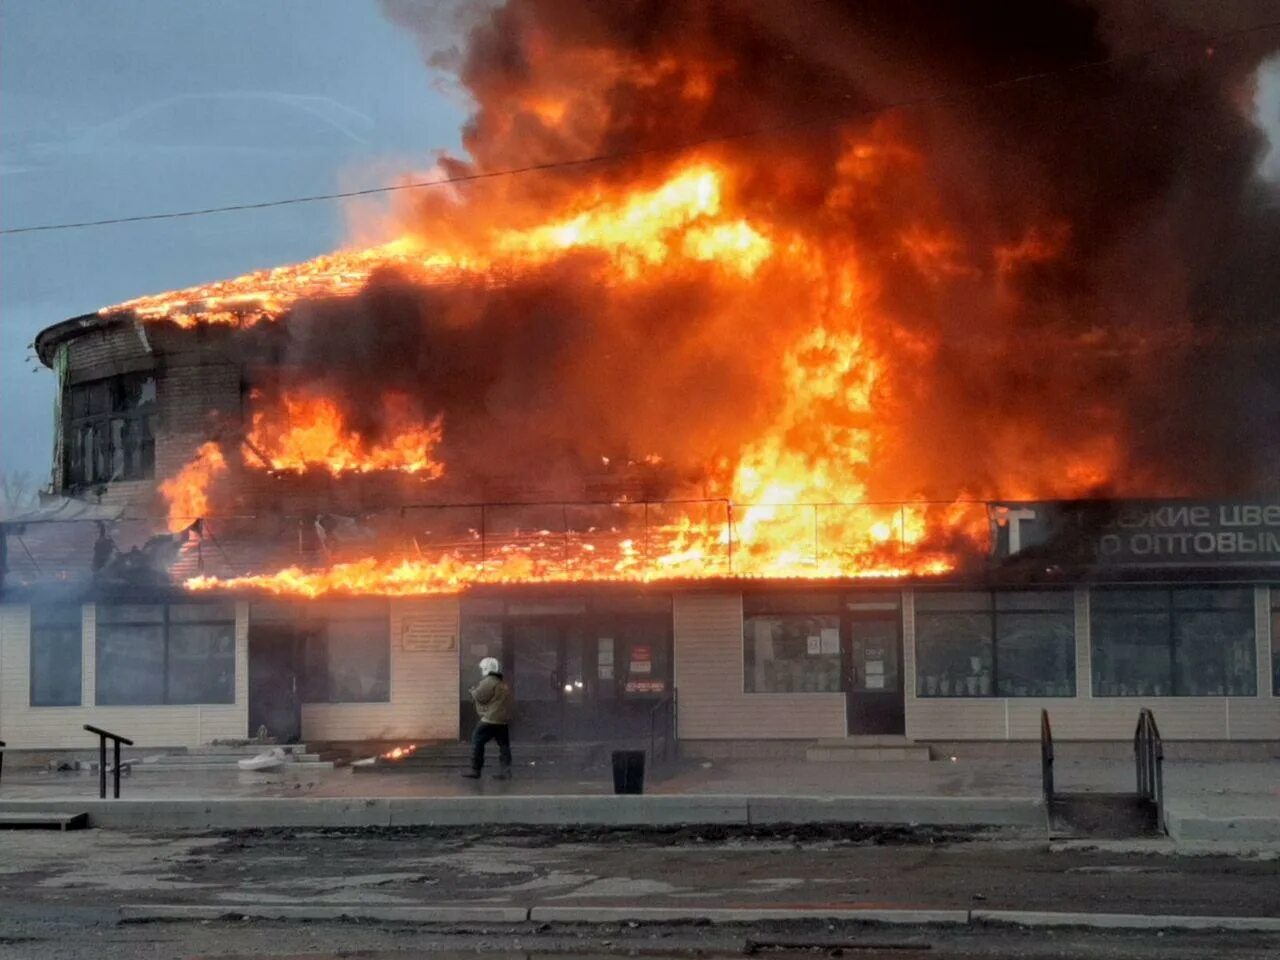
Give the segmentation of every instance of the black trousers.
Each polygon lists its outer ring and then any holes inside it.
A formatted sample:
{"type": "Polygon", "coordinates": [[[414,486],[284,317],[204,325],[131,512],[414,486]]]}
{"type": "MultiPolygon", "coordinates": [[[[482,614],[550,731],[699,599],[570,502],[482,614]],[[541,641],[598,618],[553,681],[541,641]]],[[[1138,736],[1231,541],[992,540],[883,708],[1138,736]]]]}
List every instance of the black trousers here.
{"type": "Polygon", "coordinates": [[[478,772],[483,768],[485,747],[489,740],[497,740],[500,765],[504,770],[512,765],[508,724],[494,724],[481,721],[475,727],[472,738],[472,751],[471,764],[473,770],[478,772]]]}

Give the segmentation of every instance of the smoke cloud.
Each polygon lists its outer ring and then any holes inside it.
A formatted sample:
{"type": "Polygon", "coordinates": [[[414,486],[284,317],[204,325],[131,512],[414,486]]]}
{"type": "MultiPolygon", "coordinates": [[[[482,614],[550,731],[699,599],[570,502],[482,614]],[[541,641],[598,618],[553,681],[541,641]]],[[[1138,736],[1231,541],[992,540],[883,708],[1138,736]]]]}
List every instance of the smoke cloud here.
{"type": "Polygon", "coordinates": [[[734,468],[769,436],[802,452],[813,475],[845,468],[869,498],[1249,493],[1274,487],[1280,470],[1280,338],[1275,333],[1280,291],[1280,209],[1275,188],[1256,176],[1267,142],[1249,113],[1257,66],[1280,46],[1280,30],[1252,32],[1219,43],[1209,38],[1265,21],[1274,4],[977,0],[964,4],[863,0],[796,5],[705,0],[517,0],[444,13],[449,31],[408,3],[386,0],[388,16],[416,33],[433,68],[453,71],[475,107],[464,133],[465,157],[441,157],[445,172],[464,175],[618,153],[628,158],[419,193],[396,211],[407,232],[446,245],[489,228],[529,226],[582,199],[654,187],[695,160],[729,170],[732,208],[777,238],[803,237],[811,270],[797,277],[796,260],[765,263],[748,283],[708,261],[610,283],[593,252],[570,253],[488,285],[418,286],[388,270],[353,299],[302,304],[289,316],[279,388],[340,396],[365,434],[378,436],[380,395],[407,394],[426,420],[442,412],[448,480],[465,493],[497,475],[519,475],[569,494],[603,461],[660,458],[670,488],[726,492],[734,468]],[[835,373],[841,384],[800,401],[786,359],[805,355],[805,384],[835,373]],[[832,427],[866,440],[855,463],[832,440],[832,427]],[[842,366],[836,345],[858,342],[864,362],[842,366]],[[865,410],[847,403],[857,384],[871,383],[865,410]]]}

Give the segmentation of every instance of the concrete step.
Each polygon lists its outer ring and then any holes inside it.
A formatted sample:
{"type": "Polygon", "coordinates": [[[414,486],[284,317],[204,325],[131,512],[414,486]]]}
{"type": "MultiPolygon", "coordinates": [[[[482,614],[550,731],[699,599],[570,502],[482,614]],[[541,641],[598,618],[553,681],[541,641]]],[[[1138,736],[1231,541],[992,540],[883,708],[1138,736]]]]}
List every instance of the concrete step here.
{"type": "Polygon", "coordinates": [[[841,738],[827,738],[819,739],[816,745],[822,747],[844,747],[848,746],[867,747],[905,747],[916,746],[915,742],[902,734],[891,734],[871,735],[856,734],[841,738]]]}
{"type": "Polygon", "coordinates": [[[176,773],[216,771],[230,773],[268,773],[291,769],[313,771],[332,770],[336,766],[333,761],[314,760],[302,763],[288,761],[273,770],[252,771],[240,769],[236,763],[217,762],[176,764],[153,763],[149,764],[135,764],[132,769],[139,774],[156,773],[176,773]]]}
{"type": "Polygon", "coordinates": [[[88,824],[88,814],[81,812],[72,813],[49,811],[32,811],[28,812],[0,812],[0,830],[21,830],[31,829],[67,831],[86,828],[88,824]]]}
{"type": "Polygon", "coordinates": [[[1127,839],[1159,836],[1155,805],[1143,800],[1135,794],[1081,793],[1055,793],[1049,811],[1051,839],[1127,839]]]}
{"type": "Polygon", "coordinates": [[[929,747],[923,745],[901,746],[819,746],[810,747],[806,751],[806,759],[815,762],[884,762],[888,761],[911,762],[927,762],[931,759],[929,747]]]}
{"type": "MultiPolygon", "coordinates": [[[[139,766],[170,768],[202,768],[220,766],[235,766],[240,760],[259,755],[263,750],[252,753],[220,754],[163,755],[139,766]]],[[[320,754],[288,754],[291,763],[312,764],[321,762],[320,754]]]]}
{"type": "Polygon", "coordinates": [[[207,744],[191,748],[178,755],[195,756],[210,756],[234,755],[238,757],[255,756],[269,749],[277,747],[287,753],[298,754],[304,754],[308,753],[306,744],[234,743],[230,744],[207,744]]]}

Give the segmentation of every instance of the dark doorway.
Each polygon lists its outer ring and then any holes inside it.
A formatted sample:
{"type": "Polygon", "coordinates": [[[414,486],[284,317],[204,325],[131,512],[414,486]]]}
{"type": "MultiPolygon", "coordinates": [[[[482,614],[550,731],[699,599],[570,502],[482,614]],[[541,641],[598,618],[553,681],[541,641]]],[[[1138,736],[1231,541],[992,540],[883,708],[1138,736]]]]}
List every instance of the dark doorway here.
{"type": "Polygon", "coordinates": [[[906,731],[903,687],[901,622],[899,613],[868,612],[848,613],[845,650],[848,734],[852,736],[902,734],[906,731]]]}
{"type": "Polygon", "coordinates": [[[303,637],[293,625],[282,623],[250,623],[248,639],[248,735],[254,738],[262,727],[280,743],[298,743],[301,737],[301,705],[300,690],[302,663],[303,637]]]}

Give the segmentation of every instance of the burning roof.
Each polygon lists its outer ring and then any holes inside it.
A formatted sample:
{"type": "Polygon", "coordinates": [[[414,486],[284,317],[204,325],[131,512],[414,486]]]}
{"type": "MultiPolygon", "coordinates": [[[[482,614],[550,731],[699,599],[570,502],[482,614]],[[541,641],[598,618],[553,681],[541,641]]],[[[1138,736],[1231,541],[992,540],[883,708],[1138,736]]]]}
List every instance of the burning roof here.
{"type": "MultiPolygon", "coordinates": [[[[219,478],[241,470],[412,473],[422,502],[468,502],[495,477],[533,477],[548,499],[575,501],[600,464],[629,464],[662,482],[653,497],[732,503],[732,516],[671,516],[647,544],[599,565],[522,566],[523,560],[385,549],[323,570],[257,571],[235,581],[312,594],[347,581],[379,593],[427,590],[492,579],[655,578],[708,575],[707,558],[735,543],[743,576],[841,576],[940,573],[986,526],[966,518],[965,499],[1234,493],[1261,484],[1276,468],[1280,419],[1273,332],[1280,277],[1268,255],[1280,237],[1273,189],[1255,177],[1262,136],[1241,103],[1259,63],[1278,46],[1274,31],[1211,47],[1179,41],[1245,26],[1262,5],[1163,11],[1139,2],[819,3],[798,19],[777,6],[682,0],[661,3],[513,0],[475,9],[455,72],[475,106],[463,136],[468,158],[440,156],[439,172],[461,178],[521,167],[525,174],[399,195],[385,243],[109,307],[101,316],[231,330],[247,344],[265,326],[286,331],[282,360],[256,387],[252,415],[165,487],[175,527],[219,510],[219,478]],[[875,508],[884,501],[943,501],[955,509],[875,508]],[[823,530],[797,505],[828,505],[823,530]],[[612,155],[613,162],[556,166],[567,159],[612,155]]],[[[388,0],[384,7],[429,46],[439,31],[416,6],[388,0]]]]}

